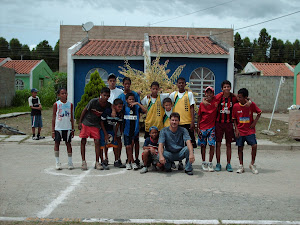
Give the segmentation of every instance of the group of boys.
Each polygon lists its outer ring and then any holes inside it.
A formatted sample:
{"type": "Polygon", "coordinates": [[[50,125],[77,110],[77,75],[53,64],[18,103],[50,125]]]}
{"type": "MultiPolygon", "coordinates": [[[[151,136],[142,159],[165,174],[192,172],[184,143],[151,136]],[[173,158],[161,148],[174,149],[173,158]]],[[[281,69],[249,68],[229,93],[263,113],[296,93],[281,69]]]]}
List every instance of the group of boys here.
{"type": "MultiPolygon", "coordinates": [[[[114,163],[115,167],[138,170],[141,166],[139,155],[139,113],[146,113],[145,126],[145,142],[143,148],[142,158],[144,167],[139,173],[148,173],[148,167],[152,164],[154,169],[163,169],[167,162],[173,169],[177,168],[174,161],[159,160],[158,146],[165,139],[159,136],[160,130],[177,132],[177,128],[171,128],[170,121],[172,116],[178,117],[179,126],[185,128],[188,132],[183,139],[187,140],[187,135],[193,149],[197,147],[194,134],[195,130],[194,118],[195,104],[193,93],[185,90],[186,83],[184,78],[178,78],[177,83],[178,91],[171,93],[160,93],[159,82],[153,82],[150,88],[151,94],[147,96],[141,101],[138,93],[130,89],[131,79],[126,76],[123,80],[124,91],[116,87],[116,77],[113,73],[108,76],[109,87],[102,88],[100,97],[92,99],[82,111],[78,124],[80,132],[81,144],[82,170],[87,170],[87,165],[85,157],[85,149],[87,138],[94,138],[96,161],[94,168],[100,170],[108,170],[108,148],[113,147],[115,159],[114,163]],[[120,137],[123,132],[127,157],[126,165],[122,164],[121,159],[122,142],[120,137]]],[[[238,148],[238,153],[240,164],[237,173],[244,173],[243,160],[243,148],[245,140],[252,148],[252,159],[250,168],[254,174],[258,173],[254,164],[256,155],[257,145],[255,135],[255,126],[260,116],[261,111],[254,102],[248,101],[248,91],[244,88],[238,91],[237,96],[230,92],[232,84],[228,81],[222,81],[222,93],[214,95],[214,89],[210,87],[205,88],[205,97],[199,106],[197,127],[198,139],[198,144],[201,148],[202,162],[202,170],[212,172],[221,170],[220,157],[220,150],[222,138],[225,132],[227,160],[226,170],[232,173],[231,160],[231,142],[236,141],[238,148]],[[207,141],[210,147],[209,162],[207,163],[205,157],[207,141]],[[215,144],[217,164],[214,170],[212,162],[215,144]],[[257,117],[253,121],[253,112],[257,112],[257,117]]],[[[68,168],[73,170],[71,140],[74,134],[73,105],[67,101],[67,93],[65,89],[59,89],[58,94],[60,100],[53,104],[52,132],[55,143],[54,149],[56,161],[56,169],[62,169],[59,160],[59,144],[62,138],[66,143],[68,152],[68,168]]],[[[39,102],[31,106],[33,112],[38,106],[41,111],[41,106],[39,102]]],[[[183,162],[179,159],[178,170],[183,170],[183,162]]],[[[192,168],[190,164],[189,170],[187,174],[192,175],[192,168]]],[[[38,138],[41,138],[39,128],[38,138]]],[[[36,98],[36,92],[32,95],[36,98]]],[[[170,172],[171,168],[165,170],[170,172]]]]}

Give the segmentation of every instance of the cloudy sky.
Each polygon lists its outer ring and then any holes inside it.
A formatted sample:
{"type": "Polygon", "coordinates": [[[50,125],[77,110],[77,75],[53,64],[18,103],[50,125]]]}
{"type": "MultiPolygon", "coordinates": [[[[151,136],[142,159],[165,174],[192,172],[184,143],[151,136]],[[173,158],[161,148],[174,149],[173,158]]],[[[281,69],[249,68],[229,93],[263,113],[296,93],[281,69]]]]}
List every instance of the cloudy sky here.
{"type": "Polygon", "coordinates": [[[80,25],[91,20],[96,25],[103,25],[130,26],[154,26],[187,27],[234,28],[243,38],[247,36],[252,40],[258,37],[259,32],[262,28],[266,28],[269,34],[274,37],[293,42],[300,37],[299,26],[300,28],[300,7],[299,0],[171,0],[79,0],[39,0],[0,0],[0,37],[4,37],[8,41],[14,38],[18,38],[22,44],[27,44],[33,46],[44,40],[48,40],[53,47],[59,38],[59,28],[60,24],[67,25],[80,25]],[[293,13],[298,12],[280,19],[242,29],[238,29],[251,25],[293,13]]]}

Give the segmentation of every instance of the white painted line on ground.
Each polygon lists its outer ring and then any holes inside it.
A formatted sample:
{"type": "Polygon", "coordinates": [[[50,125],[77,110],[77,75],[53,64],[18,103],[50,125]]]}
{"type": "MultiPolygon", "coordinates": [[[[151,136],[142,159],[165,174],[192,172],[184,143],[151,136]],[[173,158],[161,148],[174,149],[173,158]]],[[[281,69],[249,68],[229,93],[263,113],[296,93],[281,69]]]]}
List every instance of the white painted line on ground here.
{"type": "Polygon", "coordinates": [[[47,204],[46,208],[37,214],[37,217],[42,218],[44,218],[50,215],[54,209],[64,201],[73,190],[75,190],[76,186],[78,186],[83,179],[90,173],[91,169],[89,169],[89,170],[72,179],[73,180],[71,184],[71,185],[61,192],[59,196],[55,199],[48,205],[47,204]]]}
{"type": "Polygon", "coordinates": [[[269,220],[221,220],[222,224],[257,224],[261,225],[276,224],[300,224],[300,221],[285,221],[269,220]]]}
{"type": "Polygon", "coordinates": [[[0,221],[25,221],[27,218],[28,217],[0,217],[0,221]]]}

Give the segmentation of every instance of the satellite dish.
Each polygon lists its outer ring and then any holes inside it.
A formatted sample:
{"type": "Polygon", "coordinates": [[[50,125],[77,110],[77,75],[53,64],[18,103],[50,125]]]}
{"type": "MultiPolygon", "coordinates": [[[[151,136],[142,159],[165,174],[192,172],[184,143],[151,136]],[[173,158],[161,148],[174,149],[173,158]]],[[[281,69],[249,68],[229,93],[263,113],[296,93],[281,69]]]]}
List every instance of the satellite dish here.
{"type": "Polygon", "coordinates": [[[92,29],[94,25],[93,22],[88,22],[84,24],[82,24],[82,27],[83,31],[87,32],[92,29]]]}

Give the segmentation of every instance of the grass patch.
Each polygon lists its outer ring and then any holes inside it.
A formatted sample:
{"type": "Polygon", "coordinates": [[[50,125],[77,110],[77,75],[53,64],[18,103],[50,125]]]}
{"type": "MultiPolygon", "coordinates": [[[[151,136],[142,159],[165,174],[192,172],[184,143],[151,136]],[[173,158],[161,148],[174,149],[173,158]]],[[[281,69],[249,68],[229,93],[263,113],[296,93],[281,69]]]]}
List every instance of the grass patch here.
{"type": "Polygon", "coordinates": [[[26,105],[26,106],[10,107],[6,107],[0,108],[0,114],[6,114],[16,112],[29,112],[31,111],[30,107],[26,105]]]}

